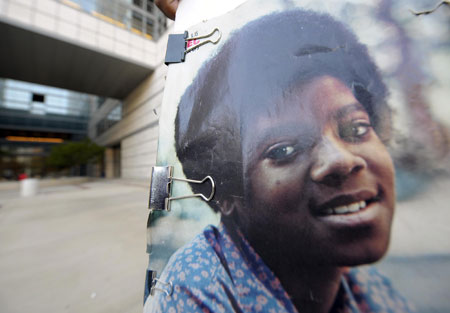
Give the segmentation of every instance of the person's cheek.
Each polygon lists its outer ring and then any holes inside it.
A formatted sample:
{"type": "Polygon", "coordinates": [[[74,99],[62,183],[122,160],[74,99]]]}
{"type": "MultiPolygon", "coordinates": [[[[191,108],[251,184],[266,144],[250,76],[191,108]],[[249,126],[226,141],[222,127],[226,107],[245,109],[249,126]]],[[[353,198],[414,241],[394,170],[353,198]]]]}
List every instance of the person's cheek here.
{"type": "Polygon", "coordinates": [[[369,170],[377,176],[380,181],[390,189],[386,191],[393,193],[394,191],[394,168],[392,159],[384,144],[383,145],[379,139],[374,142],[369,143],[364,146],[361,153],[367,164],[368,164],[369,170]]]}
{"type": "Polygon", "coordinates": [[[272,208],[276,208],[282,211],[291,209],[297,206],[301,196],[303,188],[302,169],[293,165],[277,166],[268,162],[263,162],[259,168],[252,174],[252,192],[253,198],[257,201],[256,205],[261,206],[268,206],[272,208]]]}
{"type": "Polygon", "coordinates": [[[385,145],[380,141],[378,137],[374,137],[373,140],[364,145],[361,146],[361,155],[366,161],[370,174],[376,182],[382,189],[384,206],[385,205],[389,211],[391,218],[395,207],[395,172],[392,159],[385,145]]]}

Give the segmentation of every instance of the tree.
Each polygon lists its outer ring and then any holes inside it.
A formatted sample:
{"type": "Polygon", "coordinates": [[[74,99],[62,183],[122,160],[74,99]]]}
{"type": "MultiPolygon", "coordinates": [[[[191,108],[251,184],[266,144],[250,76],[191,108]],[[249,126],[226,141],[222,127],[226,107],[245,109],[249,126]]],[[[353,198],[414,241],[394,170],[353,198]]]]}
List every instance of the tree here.
{"type": "Polygon", "coordinates": [[[49,156],[47,159],[47,165],[56,169],[60,170],[88,164],[90,162],[100,162],[104,152],[104,147],[99,146],[90,140],[86,139],[79,142],[71,142],[53,147],[49,156]]]}

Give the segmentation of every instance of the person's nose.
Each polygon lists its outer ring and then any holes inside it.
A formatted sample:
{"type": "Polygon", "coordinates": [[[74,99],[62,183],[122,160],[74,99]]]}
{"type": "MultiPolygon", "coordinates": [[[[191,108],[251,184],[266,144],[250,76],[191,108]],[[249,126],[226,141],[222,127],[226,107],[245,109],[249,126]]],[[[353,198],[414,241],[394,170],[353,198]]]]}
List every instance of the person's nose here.
{"type": "Polygon", "coordinates": [[[349,177],[354,174],[357,173],[367,167],[366,161],[362,157],[355,154],[346,147],[346,144],[337,139],[325,137],[318,144],[314,152],[315,158],[310,174],[312,180],[315,182],[331,186],[339,185],[349,177]]]}

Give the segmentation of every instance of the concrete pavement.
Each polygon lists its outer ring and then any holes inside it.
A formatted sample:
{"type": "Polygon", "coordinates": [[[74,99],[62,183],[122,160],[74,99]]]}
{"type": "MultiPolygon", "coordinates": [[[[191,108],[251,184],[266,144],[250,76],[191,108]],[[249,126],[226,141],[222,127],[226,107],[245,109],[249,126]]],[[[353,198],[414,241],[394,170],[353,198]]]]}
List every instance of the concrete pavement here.
{"type": "Polygon", "coordinates": [[[95,182],[45,188],[39,195],[29,198],[20,198],[11,191],[0,193],[0,312],[11,313],[36,312],[116,312],[120,313],[141,312],[145,271],[148,259],[146,253],[146,229],[148,189],[145,185],[130,185],[120,181],[99,181],[95,182]]]}

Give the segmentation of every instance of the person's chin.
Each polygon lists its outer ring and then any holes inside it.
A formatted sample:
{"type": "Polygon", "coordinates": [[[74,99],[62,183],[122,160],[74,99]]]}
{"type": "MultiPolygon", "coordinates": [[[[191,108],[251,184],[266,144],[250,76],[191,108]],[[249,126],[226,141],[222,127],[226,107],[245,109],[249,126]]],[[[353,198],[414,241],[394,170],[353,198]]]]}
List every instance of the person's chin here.
{"type": "Polygon", "coordinates": [[[355,266],[372,264],[382,259],[386,254],[388,249],[389,243],[389,238],[388,238],[380,242],[365,245],[361,245],[361,247],[355,247],[349,250],[351,251],[341,251],[340,256],[337,256],[337,262],[338,266],[345,267],[351,267],[355,266]]]}

